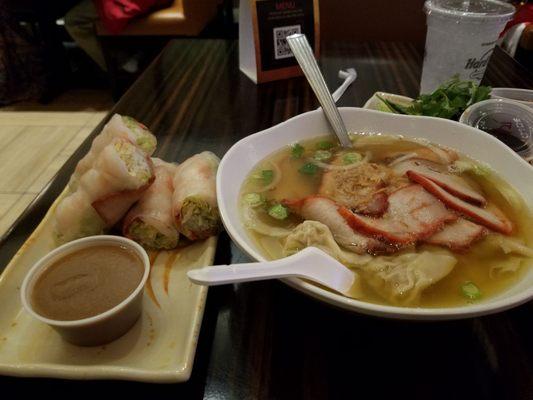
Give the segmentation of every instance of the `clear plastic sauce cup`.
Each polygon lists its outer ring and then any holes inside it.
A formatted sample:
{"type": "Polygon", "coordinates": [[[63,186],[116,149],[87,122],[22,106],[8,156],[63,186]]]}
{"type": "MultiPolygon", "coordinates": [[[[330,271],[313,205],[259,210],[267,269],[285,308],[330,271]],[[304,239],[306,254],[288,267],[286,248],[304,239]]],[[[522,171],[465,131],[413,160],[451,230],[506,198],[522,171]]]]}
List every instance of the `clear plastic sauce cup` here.
{"type": "Polygon", "coordinates": [[[533,110],[526,106],[515,101],[504,99],[491,99],[479,102],[467,108],[460,118],[460,122],[464,123],[484,131],[496,137],[515,151],[521,156],[531,163],[533,160],[533,110]]]}

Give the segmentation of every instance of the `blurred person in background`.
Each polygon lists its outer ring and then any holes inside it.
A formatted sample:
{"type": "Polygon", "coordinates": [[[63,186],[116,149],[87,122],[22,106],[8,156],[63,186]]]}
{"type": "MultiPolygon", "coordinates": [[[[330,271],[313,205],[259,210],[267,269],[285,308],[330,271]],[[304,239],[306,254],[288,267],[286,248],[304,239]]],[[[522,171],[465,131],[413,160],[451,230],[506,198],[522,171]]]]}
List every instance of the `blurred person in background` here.
{"type": "Polygon", "coordinates": [[[533,3],[525,1],[518,2],[512,1],[517,10],[512,20],[506,26],[500,38],[502,48],[512,57],[513,57],[520,63],[529,69],[533,69],[533,3]]]}
{"type": "Polygon", "coordinates": [[[68,11],[64,18],[66,29],[79,47],[83,49],[102,70],[106,71],[106,64],[102,48],[96,33],[96,24],[100,19],[106,29],[113,34],[120,33],[126,26],[131,19],[156,9],[162,8],[168,6],[172,0],[82,0],[68,11]]]}
{"type": "Polygon", "coordinates": [[[64,18],[65,27],[67,31],[79,47],[84,50],[95,63],[104,71],[107,69],[101,45],[96,34],[96,29],[95,24],[100,18],[93,0],[83,0],[68,11],[64,18]]]}

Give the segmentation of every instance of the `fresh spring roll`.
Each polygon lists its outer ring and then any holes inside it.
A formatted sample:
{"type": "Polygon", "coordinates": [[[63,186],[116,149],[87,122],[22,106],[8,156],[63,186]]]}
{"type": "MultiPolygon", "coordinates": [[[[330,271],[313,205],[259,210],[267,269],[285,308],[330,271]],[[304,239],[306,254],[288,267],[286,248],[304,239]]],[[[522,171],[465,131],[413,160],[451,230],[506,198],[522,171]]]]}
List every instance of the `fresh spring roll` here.
{"type": "Polygon", "coordinates": [[[66,242],[77,238],[101,233],[104,228],[109,228],[117,223],[150,185],[154,179],[153,164],[149,156],[129,141],[125,139],[114,138],[111,143],[105,146],[95,161],[94,166],[81,176],[76,190],[68,196],[63,199],[56,209],[55,217],[56,221],[56,236],[59,242],[66,242]]]}
{"type": "Polygon", "coordinates": [[[105,228],[105,223],[92,206],[87,194],[80,190],[65,197],[57,206],[55,212],[55,222],[54,235],[55,241],[59,244],[65,243],[83,237],[102,234],[105,228]]]}
{"type": "Polygon", "coordinates": [[[145,191],[140,199],[134,207],[129,211],[124,220],[123,229],[123,235],[141,244],[143,247],[151,249],[171,249],[176,247],[178,243],[179,235],[174,222],[174,218],[172,210],[172,203],[173,185],[172,180],[177,166],[173,164],[165,162],[157,158],[153,158],[155,179],[152,185],[145,191]]]}
{"type": "Polygon", "coordinates": [[[90,150],[78,163],[69,183],[69,188],[74,191],[78,183],[78,179],[87,171],[92,167],[100,152],[115,138],[120,138],[127,139],[141,149],[147,155],[151,156],[155,150],[157,141],[154,135],[142,124],[131,117],[114,114],[105,126],[100,134],[94,138],[90,150]]]}
{"type": "Polygon", "coordinates": [[[216,173],[220,160],[215,154],[206,151],[191,157],[177,167],[173,180],[174,191],[172,200],[173,208],[173,213],[179,232],[189,239],[193,240],[206,238],[215,234],[220,230],[220,220],[216,197],[216,173]]]}

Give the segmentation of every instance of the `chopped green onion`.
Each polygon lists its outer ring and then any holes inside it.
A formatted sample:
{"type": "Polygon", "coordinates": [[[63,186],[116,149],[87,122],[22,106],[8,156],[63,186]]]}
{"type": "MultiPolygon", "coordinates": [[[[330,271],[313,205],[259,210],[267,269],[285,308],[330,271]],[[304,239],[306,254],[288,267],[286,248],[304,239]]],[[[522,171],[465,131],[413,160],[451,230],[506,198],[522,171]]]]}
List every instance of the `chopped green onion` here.
{"type": "Polygon", "coordinates": [[[335,146],[334,145],[331,141],[322,141],[317,143],[316,148],[322,150],[326,150],[330,149],[335,146]]]}
{"type": "Polygon", "coordinates": [[[330,151],[326,150],[317,150],[314,155],[313,158],[314,160],[319,161],[326,161],[332,158],[332,154],[330,151]]]}
{"type": "Polygon", "coordinates": [[[358,162],[362,160],[362,156],[359,153],[351,152],[350,153],[346,153],[343,157],[343,163],[346,164],[352,164],[358,162]]]}
{"type": "Polygon", "coordinates": [[[252,207],[256,207],[260,206],[264,203],[264,199],[262,195],[257,193],[249,193],[244,196],[244,201],[245,199],[246,203],[252,207]]]}
{"type": "Polygon", "coordinates": [[[291,156],[294,158],[301,158],[305,150],[303,146],[302,146],[298,143],[296,143],[291,146],[291,156]]]}
{"type": "Polygon", "coordinates": [[[461,286],[461,290],[463,295],[470,300],[475,300],[480,298],[482,294],[478,287],[473,283],[473,282],[470,281],[466,282],[461,286]]]}
{"type": "Polygon", "coordinates": [[[287,218],[289,214],[289,213],[287,208],[280,204],[277,204],[273,206],[268,210],[268,214],[272,217],[279,220],[283,220],[287,218]]]}
{"type": "Polygon", "coordinates": [[[456,160],[449,168],[450,172],[455,173],[460,173],[471,172],[476,175],[481,176],[486,176],[490,175],[490,168],[488,165],[480,163],[481,162],[475,163],[475,162],[460,160],[456,160]]]}
{"type": "Polygon", "coordinates": [[[312,163],[307,163],[300,167],[298,171],[301,173],[308,175],[314,175],[318,170],[318,166],[312,163]]]}
{"type": "Polygon", "coordinates": [[[262,179],[265,185],[266,185],[270,184],[273,180],[274,176],[274,171],[272,170],[262,170],[261,172],[260,179],[262,179]]]}

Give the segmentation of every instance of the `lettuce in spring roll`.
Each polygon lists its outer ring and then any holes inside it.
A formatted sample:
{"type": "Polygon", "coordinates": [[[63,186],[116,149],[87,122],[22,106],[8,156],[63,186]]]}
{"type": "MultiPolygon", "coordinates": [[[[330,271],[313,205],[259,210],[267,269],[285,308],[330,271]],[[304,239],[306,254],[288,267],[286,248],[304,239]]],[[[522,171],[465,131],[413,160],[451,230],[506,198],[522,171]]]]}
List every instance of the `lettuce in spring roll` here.
{"type": "Polygon", "coordinates": [[[69,186],[72,191],[76,189],[77,184],[80,177],[93,166],[99,154],[113,139],[118,138],[126,139],[138,147],[145,153],[150,156],[155,150],[157,141],[154,135],[142,124],[131,117],[114,114],[113,116],[104,127],[102,131],[93,141],[89,152],[79,161],[70,181],[69,186]]]}
{"type": "Polygon", "coordinates": [[[145,191],[140,199],[134,207],[129,211],[124,220],[123,229],[123,235],[141,244],[143,247],[151,249],[171,249],[176,247],[178,243],[179,235],[174,222],[174,218],[172,210],[172,202],[173,186],[172,179],[177,166],[173,164],[165,162],[157,158],[153,158],[155,179],[151,186],[145,191]]]}
{"type": "Polygon", "coordinates": [[[153,164],[149,156],[129,141],[125,139],[114,138],[111,143],[105,146],[95,161],[94,166],[83,174],[80,178],[76,190],[62,200],[56,209],[55,215],[56,225],[56,236],[59,242],[65,242],[82,237],[101,233],[103,229],[111,227],[117,223],[150,185],[154,179],[153,164]]]}
{"type": "Polygon", "coordinates": [[[203,239],[216,234],[220,228],[220,220],[216,197],[216,173],[220,160],[215,154],[206,151],[191,157],[177,167],[173,180],[174,191],[172,200],[173,206],[173,212],[179,232],[191,240],[203,239]]]}

